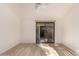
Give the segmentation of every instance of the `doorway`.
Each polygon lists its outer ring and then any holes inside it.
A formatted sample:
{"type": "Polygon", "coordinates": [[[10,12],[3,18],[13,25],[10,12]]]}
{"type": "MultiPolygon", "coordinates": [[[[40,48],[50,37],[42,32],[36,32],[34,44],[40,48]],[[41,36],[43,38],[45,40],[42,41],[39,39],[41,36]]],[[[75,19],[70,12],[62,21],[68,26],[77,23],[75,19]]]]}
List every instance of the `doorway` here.
{"type": "Polygon", "coordinates": [[[55,22],[36,22],[36,43],[54,43],[55,41],[55,22]]]}

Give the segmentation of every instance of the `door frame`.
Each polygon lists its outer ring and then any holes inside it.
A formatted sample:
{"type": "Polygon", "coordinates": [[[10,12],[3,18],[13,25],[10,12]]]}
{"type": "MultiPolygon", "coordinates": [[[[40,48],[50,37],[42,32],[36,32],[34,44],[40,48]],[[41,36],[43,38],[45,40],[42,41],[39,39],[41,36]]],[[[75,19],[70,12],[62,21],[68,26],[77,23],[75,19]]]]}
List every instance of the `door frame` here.
{"type": "Polygon", "coordinates": [[[54,42],[52,43],[55,43],[55,21],[37,21],[35,22],[36,24],[35,23],[36,29],[35,28],[36,31],[36,40],[36,44],[38,44],[37,39],[37,31],[36,28],[37,30],[37,23],[53,23],[53,30],[54,28],[53,32],[54,30],[53,34],[53,38],[54,42]]]}

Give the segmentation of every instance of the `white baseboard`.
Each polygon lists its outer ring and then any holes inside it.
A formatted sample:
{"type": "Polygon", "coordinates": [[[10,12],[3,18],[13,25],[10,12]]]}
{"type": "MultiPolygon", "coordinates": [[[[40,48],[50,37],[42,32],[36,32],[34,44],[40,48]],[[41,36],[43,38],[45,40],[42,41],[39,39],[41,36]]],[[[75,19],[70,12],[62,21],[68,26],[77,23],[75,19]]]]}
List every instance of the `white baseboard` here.
{"type": "Polygon", "coordinates": [[[18,43],[16,43],[8,47],[6,47],[8,48],[1,51],[0,52],[1,55],[3,53],[14,47],[20,43],[19,41],[18,43]]]}

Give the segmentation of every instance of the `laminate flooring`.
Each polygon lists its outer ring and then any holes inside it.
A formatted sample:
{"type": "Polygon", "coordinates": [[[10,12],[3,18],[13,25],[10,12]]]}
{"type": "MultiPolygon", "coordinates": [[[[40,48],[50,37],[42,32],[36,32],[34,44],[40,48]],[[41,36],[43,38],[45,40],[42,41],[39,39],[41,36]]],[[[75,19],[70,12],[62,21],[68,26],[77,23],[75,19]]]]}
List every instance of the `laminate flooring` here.
{"type": "Polygon", "coordinates": [[[49,44],[45,43],[37,44],[24,44],[26,43],[22,44],[23,43],[19,44],[16,46],[1,54],[1,56],[77,56],[77,54],[73,51],[65,46],[61,44],[51,44],[53,43],[49,44]]]}

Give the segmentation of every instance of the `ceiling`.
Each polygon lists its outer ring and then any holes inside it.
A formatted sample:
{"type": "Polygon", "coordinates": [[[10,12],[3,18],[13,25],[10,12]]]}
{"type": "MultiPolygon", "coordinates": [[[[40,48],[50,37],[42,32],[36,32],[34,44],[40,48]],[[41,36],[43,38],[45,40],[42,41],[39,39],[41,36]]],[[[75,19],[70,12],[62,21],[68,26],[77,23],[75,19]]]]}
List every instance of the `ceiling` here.
{"type": "Polygon", "coordinates": [[[39,18],[44,17],[50,17],[57,18],[58,19],[62,17],[72,8],[73,4],[69,3],[71,4],[67,3],[52,3],[45,5],[43,5],[37,9],[35,8],[35,4],[33,3],[23,3],[19,4],[21,3],[18,3],[14,4],[7,4],[7,5],[11,11],[17,15],[17,16],[22,18],[23,17],[39,17],[37,18],[41,17],[39,18]]]}

